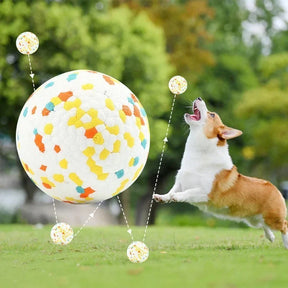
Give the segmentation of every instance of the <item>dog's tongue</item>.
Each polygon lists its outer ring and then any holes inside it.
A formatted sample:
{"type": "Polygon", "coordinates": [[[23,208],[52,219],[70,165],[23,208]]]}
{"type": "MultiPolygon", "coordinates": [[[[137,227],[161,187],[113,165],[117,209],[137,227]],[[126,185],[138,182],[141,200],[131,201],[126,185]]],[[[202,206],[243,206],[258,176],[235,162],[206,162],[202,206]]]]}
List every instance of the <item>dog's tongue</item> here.
{"type": "Polygon", "coordinates": [[[194,108],[194,114],[191,115],[190,113],[190,118],[196,121],[199,121],[201,117],[200,111],[196,108],[195,110],[194,108]]]}

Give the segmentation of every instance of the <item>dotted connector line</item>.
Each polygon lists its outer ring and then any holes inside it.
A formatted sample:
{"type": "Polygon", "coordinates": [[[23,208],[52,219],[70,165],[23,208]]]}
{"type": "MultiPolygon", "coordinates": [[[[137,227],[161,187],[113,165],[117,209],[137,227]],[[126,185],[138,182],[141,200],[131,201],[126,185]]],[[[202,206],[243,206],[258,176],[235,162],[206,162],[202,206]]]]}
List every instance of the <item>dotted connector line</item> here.
{"type": "Polygon", "coordinates": [[[28,58],[30,72],[30,76],[32,81],[33,91],[35,91],[34,75],[32,68],[32,66],[30,56],[31,55],[27,54],[28,58]]]}
{"type": "Polygon", "coordinates": [[[90,215],[89,213],[89,217],[86,220],[82,226],[76,233],[74,236],[75,239],[83,229],[88,223],[91,219],[92,217],[93,219],[96,212],[99,208],[103,202],[104,201],[101,201],[94,210],[90,215]]]}
{"type": "Polygon", "coordinates": [[[163,160],[164,152],[165,152],[166,144],[168,141],[168,135],[173,112],[177,95],[175,93],[173,100],[170,112],[170,114],[166,131],[165,137],[163,141],[162,151],[161,152],[160,159],[157,172],[154,186],[151,200],[148,212],[148,214],[145,229],[144,231],[143,242],[145,242],[148,227],[151,215],[152,208],[153,206],[153,201],[154,203],[153,197],[157,189],[159,178],[161,168],[163,160]]]}
{"type": "Polygon", "coordinates": [[[52,198],[53,207],[55,218],[56,224],[58,224],[58,220],[56,208],[55,200],[56,199],[52,198]]]}
{"type": "Polygon", "coordinates": [[[128,230],[126,231],[130,234],[132,241],[133,242],[134,242],[134,238],[133,235],[132,230],[129,225],[126,215],[124,211],[124,209],[120,199],[119,195],[116,196],[121,210],[126,224],[128,230]]]}

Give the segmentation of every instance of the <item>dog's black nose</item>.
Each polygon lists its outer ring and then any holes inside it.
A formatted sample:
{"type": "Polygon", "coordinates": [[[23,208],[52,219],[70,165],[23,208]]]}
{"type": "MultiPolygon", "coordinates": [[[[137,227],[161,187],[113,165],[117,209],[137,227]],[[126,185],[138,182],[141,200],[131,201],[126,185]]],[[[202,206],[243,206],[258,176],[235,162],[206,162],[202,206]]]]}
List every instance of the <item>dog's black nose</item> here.
{"type": "Polygon", "coordinates": [[[202,101],[202,98],[200,97],[198,97],[197,100],[202,101]]]}

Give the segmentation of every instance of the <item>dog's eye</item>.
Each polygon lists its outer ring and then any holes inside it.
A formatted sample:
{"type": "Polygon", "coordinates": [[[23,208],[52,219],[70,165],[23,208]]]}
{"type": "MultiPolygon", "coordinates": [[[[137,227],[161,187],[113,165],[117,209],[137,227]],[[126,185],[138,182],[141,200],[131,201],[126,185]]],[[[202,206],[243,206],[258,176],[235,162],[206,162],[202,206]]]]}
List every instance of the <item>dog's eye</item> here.
{"type": "Polygon", "coordinates": [[[210,113],[210,115],[213,119],[215,117],[215,113],[210,113]]]}

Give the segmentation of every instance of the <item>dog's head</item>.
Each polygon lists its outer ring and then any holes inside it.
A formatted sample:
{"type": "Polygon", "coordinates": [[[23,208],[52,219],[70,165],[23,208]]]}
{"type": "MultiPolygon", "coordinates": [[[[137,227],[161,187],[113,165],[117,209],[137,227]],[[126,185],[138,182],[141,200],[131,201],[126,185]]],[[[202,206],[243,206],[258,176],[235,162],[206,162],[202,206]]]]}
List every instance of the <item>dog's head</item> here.
{"type": "Polygon", "coordinates": [[[200,128],[208,139],[214,139],[212,138],[218,139],[217,145],[225,145],[226,140],[234,138],[240,136],[242,133],[242,131],[224,125],[220,117],[217,113],[208,111],[205,103],[199,96],[193,103],[193,110],[194,114],[190,114],[186,113],[184,116],[186,123],[190,126],[190,130],[195,130],[200,128]]]}

